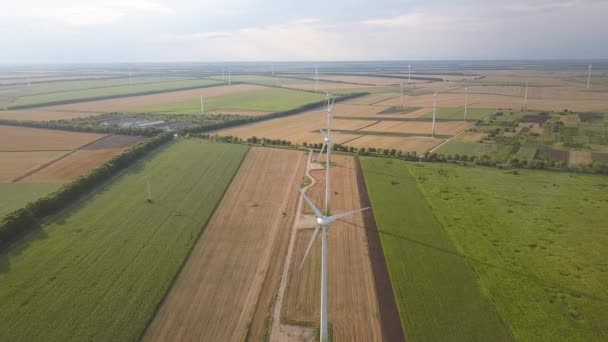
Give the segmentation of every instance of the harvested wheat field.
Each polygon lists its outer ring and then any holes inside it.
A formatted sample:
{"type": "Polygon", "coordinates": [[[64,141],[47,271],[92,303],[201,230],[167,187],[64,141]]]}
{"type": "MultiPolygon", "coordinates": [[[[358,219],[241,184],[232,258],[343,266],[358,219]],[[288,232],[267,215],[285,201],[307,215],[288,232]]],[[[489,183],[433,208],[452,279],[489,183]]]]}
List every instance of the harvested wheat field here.
{"type": "Polygon", "coordinates": [[[474,132],[468,131],[461,134],[460,134],[453,139],[460,141],[473,142],[478,142],[485,138],[488,134],[487,133],[479,132],[474,132]]]}
{"type": "Polygon", "coordinates": [[[589,151],[577,151],[571,150],[569,154],[568,165],[571,166],[586,165],[590,164],[593,160],[592,159],[592,153],[589,151]]]}
{"type": "MultiPolygon", "coordinates": [[[[366,131],[400,133],[423,134],[431,134],[432,128],[432,122],[428,121],[409,121],[405,122],[393,121],[384,121],[364,129],[366,131]]],[[[471,122],[457,121],[441,121],[435,123],[435,134],[440,135],[455,135],[471,126],[471,122]]]]}
{"type": "Polygon", "coordinates": [[[0,151],[63,151],[72,150],[83,146],[105,137],[104,134],[72,132],[24,127],[6,126],[0,126],[0,151]]]}
{"type": "MultiPolygon", "coordinates": [[[[364,88],[368,87],[367,85],[357,84],[344,83],[328,82],[319,82],[318,87],[318,91],[326,91],[324,90],[330,91],[336,89],[347,89],[364,88]]],[[[313,83],[294,83],[290,84],[285,84],[281,85],[282,87],[301,90],[316,90],[317,86],[313,83]]]]}
{"type": "Polygon", "coordinates": [[[111,159],[116,155],[124,151],[127,148],[112,148],[114,149],[77,150],[20,180],[20,182],[65,182],[86,174],[100,165],[111,159]]]}
{"type": "Polygon", "coordinates": [[[354,139],[345,144],[347,146],[352,146],[358,148],[370,148],[368,147],[387,149],[393,149],[400,150],[404,152],[415,152],[420,155],[423,154],[444,141],[443,139],[427,137],[400,137],[388,136],[367,135],[354,139]]]}
{"type": "MultiPolygon", "coordinates": [[[[259,138],[266,138],[287,140],[296,143],[301,143],[306,142],[311,143],[322,142],[323,138],[318,129],[327,127],[327,120],[326,111],[322,110],[313,110],[301,114],[264,121],[247,125],[224,129],[214,132],[221,135],[230,135],[239,137],[245,139],[255,136],[259,138]]],[[[359,120],[349,120],[335,119],[332,123],[332,129],[353,130],[357,130],[374,123],[374,122],[359,120]]],[[[357,137],[352,135],[336,135],[336,144],[357,137]]]]}
{"type": "Polygon", "coordinates": [[[0,118],[23,120],[48,120],[67,119],[79,117],[85,117],[105,113],[135,110],[144,107],[150,107],[169,104],[177,102],[190,100],[199,98],[201,95],[207,97],[219,96],[232,93],[243,92],[264,89],[265,87],[255,85],[241,84],[230,86],[216,86],[204,88],[161,93],[157,94],[133,96],[110,99],[42,107],[34,109],[23,110],[5,111],[0,111],[0,118]]]}
{"type": "Polygon", "coordinates": [[[245,335],[256,307],[269,266],[271,253],[277,237],[282,231],[292,229],[286,218],[295,213],[287,211],[287,204],[296,194],[292,184],[299,182],[306,159],[305,153],[291,150],[252,148],[186,262],[144,335],[144,340],[153,341],[179,340],[224,341],[241,341],[245,335]]]}
{"type": "Polygon", "coordinates": [[[350,83],[357,84],[379,86],[394,85],[398,85],[402,83],[407,84],[407,76],[404,78],[378,77],[374,76],[355,76],[345,75],[343,76],[320,76],[318,80],[329,81],[334,81],[350,83]]]}
{"type": "Polygon", "coordinates": [[[68,153],[67,151],[39,151],[35,152],[0,152],[0,182],[10,182],[28,173],[36,170],[68,153]]]}
{"type": "Polygon", "coordinates": [[[364,105],[372,105],[386,100],[390,98],[397,97],[401,96],[400,95],[396,93],[377,93],[375,94],[371,94],[349,100],[345,103],[351,104],[364,105]]]}
{"type": "MultiPolygon", "coordinates": [[[[329,228],[328,237],[328,310],[332,341],[382,341],[380,315],[371,264],[368,252],[366,229],[361,213],[333,223],[329,228]]],[[[308,259],[300,270],[300,263],[313,229],[303,229],[298,232],[289,271],[288,281],[282,314],[283,319],[289,322],[300,322],[306,324],[318,325],[319,315],[320,275],[320,238],[316,241],[308,259]]],[[[356,160],[351,156],[335,155],[332,160],[337,164],[332,169],[332,214],[360,208],[361,204],[357,181],[356,160]]],[[[311,199],[319,208],[323,202],[325,185],[324,180],[324,170],[318,170],[311,173],[318,182],[308,192],[311,199]]],[[[311,213],[310,208],[304,207],[304,213],[311,213]]]]}

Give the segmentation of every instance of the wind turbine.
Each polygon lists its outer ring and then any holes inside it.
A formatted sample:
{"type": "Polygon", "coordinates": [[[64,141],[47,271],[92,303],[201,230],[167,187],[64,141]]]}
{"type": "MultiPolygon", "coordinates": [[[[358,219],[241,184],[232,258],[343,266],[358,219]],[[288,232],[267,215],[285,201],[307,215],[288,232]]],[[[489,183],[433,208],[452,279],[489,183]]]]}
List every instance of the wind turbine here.
{"type": "Polygon", "coordinates": [[[408,84],[412,83],[411,82],[411,66],[412,65],[408,64],[408,84]]]}
{"type": "Polygon", "coordinates": [[[335,221],[370,208],[364,208],[355,210],[330,216],[330,191],[331,187],[330,183],[331,175],[330,169],[331,163],[331,138],[330,134],[331,120],[331,109],[333,105],[333,100],[331,104],[328,98],[328,127],[326,137],[328,138],[326,144],[327,148],[326,161],[326,178],[325,201],[325,214],[319,210],[299,187],[296,187],[308,205],[313,211],[315,215],[317,224],[305,252],[300,268],[300,270],[306,260],[312,246],[320,229],[322,230],[321,263],[321,293],[320,306],[321,310],[320,317],[320,342],[328,342],[327,280],[328,276],[327,271],[327,233],[329,224],[335,221]]]}
{"type": "Polygon", "coordinates": [[[523,108],[526,113],[527,111],[527,106],[528,90],[528,82],[526,79],[525,86],[524,103],[523,108]]]}
{"type": "Polygon", "coordinates": [[[435,126],[436,108],[436,102],[437,90],[433,95],[433,109],[432,126],[432,135],[434,138],[435,134],[435,126]]]}
{"type": "Polygon", "coordinates": [[[201,114],[204,114],[203,96],[201,94],[200,96],[200,106],[201,114]]]}
{"type": "Polygon", "coordinates": [[[315,92],[318,92],[318,66],[315,65],[315,92]]]}
{"type": "Polygon", "coordinates": [[[335,97],[333,97],[330,101],[330,94],[326,93],[327,110],[328,120],[328,127],[327,132],[323,131],[323,129],[320,129],[320,131],[324,137],[324,140],[322,148],[319,153],[319,157],[316,159],[319,159],[325,149],[328,148],[328,153],[330,153],[329,150],[329,145],[331,141],[332,140],[330,135],[331,131],[331,113],[333,108],[334,100],[335,102],[335,97]]]}
{"type": "Polygon", "coordinates": [[[585,88],[589,89],[590,87],[590,78],[592,69],[592,65],[590,64],[588,67],[588,74],[587,87],[585,88]]]}
{"type": "Polygon", "coordinates": [[[465,104],[464,117],[464,121],[466,121],[467,112],[468,108],[468,87],[465,87],[465,104]]]}
{"type": "Polygon", "coordinates": [[[231,86],[231,72],[229,69],[228,74],[228,84],[230,88],[231,86]]]}

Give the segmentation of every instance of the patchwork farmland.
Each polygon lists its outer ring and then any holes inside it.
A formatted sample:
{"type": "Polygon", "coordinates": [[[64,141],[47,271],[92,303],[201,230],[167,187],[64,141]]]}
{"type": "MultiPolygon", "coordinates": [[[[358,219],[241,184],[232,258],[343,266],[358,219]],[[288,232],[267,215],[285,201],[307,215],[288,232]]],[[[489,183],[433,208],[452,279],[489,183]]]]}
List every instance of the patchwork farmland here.
{"type": "Polygon", "coordinates": [[[320,63],[318,78],[309,62],[268,64],[260,63],[211,63],[143,66],[135,73],[128,69],[0,72],[0,144],[0,340],[103,340],[316,341],[321,333],[321,233],[304,260],[305,250],[319,221],[294,186],[298,185],[317,207],[324,208],[327,166],[332,165],[329,216],[371,206],[368,210],[331,222],[327,237],[329,333],[332,341],[598,341],[608,340],[606,278],[607,209],[605,175],[608,171],[608,94],[606,66],[600,65],[587,90],[586,65],[574,61],[569,67],[481,64],[479,70],[456,63],[426,62],[415,66],[410,84],[407,65],[400,62],[320,63]],[[342,94],[355,95],[332,106],[332,161],[328,164],[320,152],[328,119],[323,99],[342,94]],[[528,97],[524,107],[525,80],[529,82],[528,97]]]}

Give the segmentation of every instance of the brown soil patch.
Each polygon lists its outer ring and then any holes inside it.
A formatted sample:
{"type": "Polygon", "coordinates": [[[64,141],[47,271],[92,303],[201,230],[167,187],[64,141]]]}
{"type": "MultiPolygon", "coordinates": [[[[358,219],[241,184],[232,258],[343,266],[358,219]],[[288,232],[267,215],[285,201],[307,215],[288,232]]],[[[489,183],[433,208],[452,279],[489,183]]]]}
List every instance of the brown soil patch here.
{"type": "Polygon", "coordinates": [[[72,132],[23,127],[5,126],[0,126],[0,151],[42,151],[65,150],[72,150],[104,137],[104,134],[88,133],[72,132]]]}
{"type": "Polygon", "coordinates": [[[402,137],[366,135],[346,143],[345,145],[360,148],[362,147],[367,148],[371,147],[376,148],[400,150],[404,152],[415,152],[418,154],[423,154],[444,141],[443,139],[432,138],[428,137],[402,137]]]}
{"type": "Polygon", "coordinates": [[[41,151],[39,152],[0,152],[0,182],[10,182],[29,172],[33,171],[47,163],[49,163],[58,158],[68,153],[68,151],[41,151]]]}
{"type": "MultiPolygon", "coordinates": [[[[336,222],[329,227],[328,238],[328,310],[332,336],[334,341],[382,341],[380,317],[372,267],[368,251],[366,228],[361,214],[356,215],[336,222]]],[[[288,277],[288,282],[283,309],[283,319],[318,326],[319,314],[320,278],[320,237],[316,242],[301,270],[299,269],[312,229],[305,229],[298,232],[288,277]]],[[[337,165],[332,168],[332,214],[360,208],[361,204],[357,182],[356,161],[352,156],[334,155],[333,160],[337,165]]],[[[311,172],[319,182],[310,189],[309,196],[313,202],[319,205],[323,202],[325,185],[323,177],[325,170],[319,170],[311,172]]],[[[311,212],[307,207],[305,213],[311,212]]]]}
{"type": "Polygon", "coordinates": [[[386,77],[364,76],[348,76],[319,76],[319,80],[336,81],[352,83],[368,85],[384,86],[391,85],[398,85],[402,83],[407,84],[408,80],[406,74],[405,78],[390,78],[386,77]]]}
{"type": "MultiPolygon", "coordinates": [[[[318,88],[320,92],[321,91],[339,89],[363,88],[368,87],[367,85],[355,84],[344,83],[324,82],[319,82],[318,88]]],[[[316,88],[315,83],[305,83],[299,84],[285,84],[280,86],[287,88],[303,90],[315,90],[316,88]]]]}
{"type": "MultiPolygon", "coordinates": [[[[404,122],[394,121],[383,121],[375,125],[365,129],[369,131],[384,132],[393,132],[419,134],[431,134],[432,130],[432,122],[428,121],[408,121],[404,122]]],[[[471,126],[471,123],[462,121],[443,121],[435,123],[435,134],[440,135],[454,135],[471,126]]]]}
{"type": "Polygon", "coordinates": [[[91,144],[84,147],[83,150],[113,149],[126,148],[136,144],[145,140],[145,137],[138,136],[116,135],[110,135],[91,144]]]}
{"type": "Polygon", "coordinates": [[[295,192],[292,185],[304,164],[306,154],[291,150],[253,148],[246,157],[241,167],[190,255],[142,339],[163,341],[172,340],[231,341],[241,341],[252,318],[258,302],[269,266],[273,248],[281,231],[292,229],[283,216],[291,216],[294,212],[286,212],[289,199],[293,197],[295,192]]]}
{"type": "Polygon", "coordinates": [[[588,151],[573,151],[572,149],[569,153],[568,164],[570,166],[587,165],[593,161],[592,158],[592,152],[588,151]]]}
{"type": "Polygon", "coordinates": [[[76,151],[63,158],[20,180],[20,182],[65,182],[86,174],[100,165],[106,162],[116,155],[124,151],[127,148],[114,148],[112,149],[93,149],[89,150],[85,149],[76,151]]]}

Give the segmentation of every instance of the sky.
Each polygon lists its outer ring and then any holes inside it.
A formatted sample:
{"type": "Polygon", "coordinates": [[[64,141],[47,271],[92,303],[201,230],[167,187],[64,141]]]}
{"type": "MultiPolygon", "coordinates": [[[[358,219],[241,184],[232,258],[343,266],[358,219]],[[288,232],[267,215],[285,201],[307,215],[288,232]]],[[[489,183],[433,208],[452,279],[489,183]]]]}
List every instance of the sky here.
{"type": "Polygon", "coordinates": [[[608,58],[608,0],[578,0],[558,1],[536,0],[468,0],[460,1],[438,0],[307,0],[303,1],[275,0],[79,0],[8,0],[0,2],[0,64],[29,63],[178,62],[245,61],[415,60],[552,59],[595,59],[608,58]]]}

